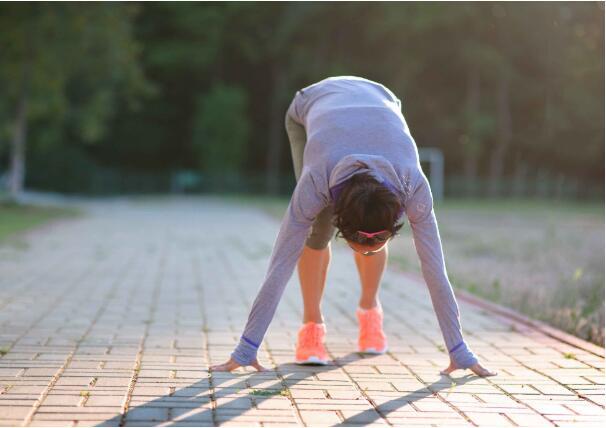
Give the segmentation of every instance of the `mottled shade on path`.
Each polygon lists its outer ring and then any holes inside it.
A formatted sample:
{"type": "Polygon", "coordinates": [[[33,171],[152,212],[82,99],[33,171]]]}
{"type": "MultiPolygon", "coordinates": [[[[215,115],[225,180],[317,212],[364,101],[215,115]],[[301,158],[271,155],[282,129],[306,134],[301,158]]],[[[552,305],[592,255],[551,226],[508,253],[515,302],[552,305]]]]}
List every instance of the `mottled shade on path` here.
{"type": "Polygon", "coordinates": [[[207,366],[225,361],[235,346],[253,300],[262,281],[279,224],[260,210],[217,198],[182,198],[94,200],[79,202],[89,213],[84,217],[59,221],[24,235],[25,247],[0,246],[0,425],[48,426],[53,425],[103,426],[154,425],[174,426],[227,425],[340,425],[475,426],[582,427],[601,426],[604,421],[604,356],[573,346],[526,326],[459,300],[464,335],[480,359],[500,373],[497,377],[479,378],[466,369],[443,377],[438,372],[449,364],[426,286],[410,276],[388,269],[380,292],[390,350],[385,356],[365,356],[356,353],[357,327],[355,313],[360,288],[351,251],[335,245],[323,306],[327,327],[327,348],[333,360],[329,366],[299,366],[293,363],[296,335],[301,319],[301,298],[296,274],[291,279],[259,354],[261,364],[274,370],[260,374],[248,368],[229,373],[208,373],[207,366]]]}

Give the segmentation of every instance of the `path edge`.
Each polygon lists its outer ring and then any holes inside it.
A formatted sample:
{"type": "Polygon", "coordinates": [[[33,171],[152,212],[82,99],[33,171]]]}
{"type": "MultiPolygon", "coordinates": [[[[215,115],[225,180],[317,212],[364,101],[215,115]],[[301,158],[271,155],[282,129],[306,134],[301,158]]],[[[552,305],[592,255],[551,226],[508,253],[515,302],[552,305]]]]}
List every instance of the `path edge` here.
{"type": "MultiPolygon", "coordinates": [[[[535,329],[550,337],[603,358],[605,357],[605,349],[599,346],[558,329],[547,324],[541,321],[532,319],[515,310],[487,300],[478,296],[474,295],[467,291],[453,287],[456,298],[460,300],[505,318],[518,322],[535,329]]],[[[413,272],[404,272],[399,270],[419,285],[425,286],[425,281],[421,275],[413,272]]]]}

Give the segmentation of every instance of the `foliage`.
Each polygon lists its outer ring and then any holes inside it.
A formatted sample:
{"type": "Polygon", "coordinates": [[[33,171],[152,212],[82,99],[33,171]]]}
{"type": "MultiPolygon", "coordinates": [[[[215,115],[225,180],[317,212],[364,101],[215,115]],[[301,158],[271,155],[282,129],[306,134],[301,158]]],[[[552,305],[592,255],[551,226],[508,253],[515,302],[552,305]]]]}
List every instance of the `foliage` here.
{"type": "Polygon", "coordinates": [[[193,145],[199,157],[200,165],[203,171],[213,173],[226,172],[237,172],[240,168],[244,159],[249,131],[249,126],[246,108],[246,93],[240,87],[228,86],[219,84],[210,89],[208,94],[199,96],[196,102],[195,116],[193,120],[193,145]]]}
{"type": "Polygon", "coordinates": [[[92,162],[118,168],[162,172],[179,169],[223,170],[256,173],[271,169],[289,173],[291,166],[282,116],[296,90],[332,74],[360,75],[386,84],[403,102],[403,110],[418,145],[438,147],[445,153],[447,176],[464,175],[478,181],[514,177],[535,182],[548,172],[603,187],[604,127],[604,3],[505,3],[277,2],[272,4],[249,2],[180,3],[160,2],[136,4],[102,3],[91,4],[37,3],[0,5],[0,91],[0,141],[9,140],[25,70],[30,70],[29,145],[36,151],[45,147],[60,151],[69,146],[83,146],[92,162]],[[206,144],[213,139],[226,139],[224,144],[206,144]],[[222,125],[211,123],[213,115],[222,125]],[[212,102],[222,113],[208,106],[212,102]]]}
{"type": "Polygon", "coordinates": [[[138,45],[131,36],[131,21],[137,10],[136,6],[103,4],[87,5],[56,3],[26,3],[22,4],[1,4],[0,9],[0,49],[3,53],[0,59],[0,84],[3,94],[0,120],[4,131],[1,138],[8,139],[15,103],[26,85],[29,102],[28,119],[35,121],[40,121],[48,131],[45,142],[56,144],[67,132],[75,139],[88,143],[98,142],[105,134],[105,124],[111,116],[113,106],[119,97],[130,106],[136,106],[136,95],[152,90],[136,60],[138,45]],[[47,137],[54,132],[54,138],[47,137]]]}

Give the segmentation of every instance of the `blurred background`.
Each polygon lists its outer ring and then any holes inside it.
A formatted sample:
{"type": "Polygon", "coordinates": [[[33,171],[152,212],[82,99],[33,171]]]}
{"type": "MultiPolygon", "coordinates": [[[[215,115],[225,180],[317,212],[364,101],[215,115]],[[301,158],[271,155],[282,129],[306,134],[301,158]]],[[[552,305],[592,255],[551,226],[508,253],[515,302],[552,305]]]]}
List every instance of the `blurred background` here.
{"type": "MultiPolygon", "coordinates": [[[[604,2],[460,3],[296,2],[284,3],[0,3],[0,196],[0,238],[62,214],[58,210],[27,207],[22,196],[29,191],[95,196],[213,193],[260,206],[280,220],[295,182],[283,117],[297,89],[332,75],[357,75],[384,83],[402,100],[404,114],[423,157],[423,166],[438,197],[437,213],[452,285],[522,311],[596,343],[604,344],[604,2]]],[[[419,269],[414,249],[407,238],[395,246],[390,257],[404,269],[419,269]]]]}

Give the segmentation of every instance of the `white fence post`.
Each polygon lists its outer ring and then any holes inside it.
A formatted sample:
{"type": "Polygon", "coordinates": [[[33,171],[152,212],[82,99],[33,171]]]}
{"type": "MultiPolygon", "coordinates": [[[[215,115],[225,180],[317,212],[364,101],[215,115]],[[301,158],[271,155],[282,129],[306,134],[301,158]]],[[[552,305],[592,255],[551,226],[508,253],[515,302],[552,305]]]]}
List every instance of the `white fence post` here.
{"type": "Polygon", "coordinates": [[[444,159],[442,151],[437,148],[425,148],[418,148],[420,162],[427,162],[430,164],[429,179],[433,196],[435,200],[442,200],[444,195],[444,159]]]}

